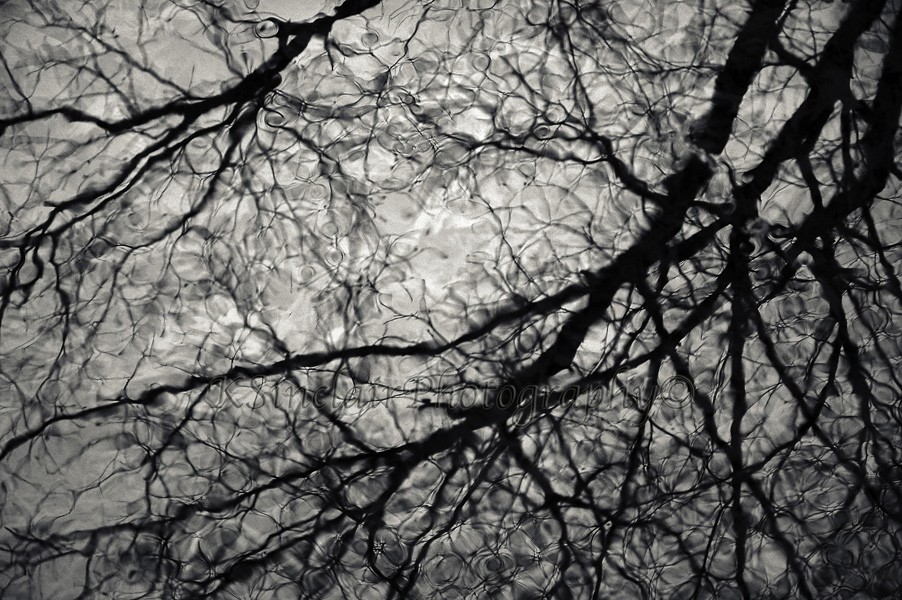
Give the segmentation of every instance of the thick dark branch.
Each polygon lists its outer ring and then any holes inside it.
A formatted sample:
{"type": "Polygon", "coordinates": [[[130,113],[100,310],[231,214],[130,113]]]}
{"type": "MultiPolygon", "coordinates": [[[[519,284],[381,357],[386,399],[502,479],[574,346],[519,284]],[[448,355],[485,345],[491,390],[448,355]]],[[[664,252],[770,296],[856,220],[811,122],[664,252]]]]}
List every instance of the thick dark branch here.
{"type": "Polygon", "coordinates": [[[740,105],[761,65],[769,44],[780,31],[780,17],[783,13],[785,4],[782,0],[758,0],[752,7],[751,15],[739,33],[725,64],[723,69],[716,79],[711,108],[706,118],[702,121],[704,128],[696,137],[696,144],[702,149],[712,154],[720,154],[725,147],[730,136],[734,120],[738,114],[740,105]]]}

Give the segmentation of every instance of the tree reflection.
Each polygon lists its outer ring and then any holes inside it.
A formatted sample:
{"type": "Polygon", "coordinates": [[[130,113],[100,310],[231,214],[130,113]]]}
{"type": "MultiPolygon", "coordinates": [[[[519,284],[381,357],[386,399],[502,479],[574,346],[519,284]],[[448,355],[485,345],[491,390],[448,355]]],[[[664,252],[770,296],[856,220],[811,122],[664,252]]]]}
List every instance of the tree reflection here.
{"type": "Polygon", "coordinates": [[[0,260],[4,272],[0,300],[0,562],[0,596],[12,598],[458,598],[891,598],[899,595],[900,397],[899,169],[895,161],[902,96],[902,29],[896,5],[885,1],[702,3],[347,0],[291,6],[275,1],[14,2],[3,5],[0,77],[9,93],[0,110],[0,260]]]}

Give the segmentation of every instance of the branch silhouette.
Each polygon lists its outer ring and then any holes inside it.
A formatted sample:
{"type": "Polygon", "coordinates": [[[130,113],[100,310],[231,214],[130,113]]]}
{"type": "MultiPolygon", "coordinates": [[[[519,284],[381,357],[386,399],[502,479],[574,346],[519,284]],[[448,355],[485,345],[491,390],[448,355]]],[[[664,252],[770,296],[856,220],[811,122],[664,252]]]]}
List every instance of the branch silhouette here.
{"type": "Polygon", "coordinates": [[[875,0],[832,2],[460,2],[142,0],[136,3],[7,2],[0,24],[0,76],[8,93],[0,108],[0,598],[897,598],[902,592],[897,539],[902,513],[900,426],[899,134],[902,111],[902,31],[898,3],[875,0]]]}

